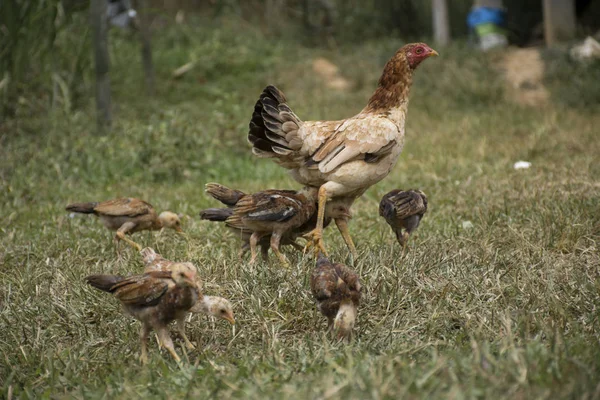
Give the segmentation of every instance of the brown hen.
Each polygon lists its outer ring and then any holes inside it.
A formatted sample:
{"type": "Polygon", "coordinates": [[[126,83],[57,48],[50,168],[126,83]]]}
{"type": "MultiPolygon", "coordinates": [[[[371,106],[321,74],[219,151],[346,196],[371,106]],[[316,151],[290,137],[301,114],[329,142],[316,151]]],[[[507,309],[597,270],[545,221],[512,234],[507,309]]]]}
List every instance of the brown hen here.
{"type": "MultiPolygon", "coordinates": [[[[273,158],[278,164],[291,171],[293,178],[304,185],[319,187],[317,227],[308,235],[315,245],[316,250],[325,252],[322,237],[326,201],[337,197],[358,198],[368,188],[387,176],[396,163],[404,145],[404,129],[410,88],[414,71],[423,60],[438,53],[422,42],[404,45],[386,64],[375,91],[362,111],[353,117],[338,121],[302,121],[291,110],[283,93],[274,86],[267,86],[256,103],[250,124],[248,139],[253,147],[253,153],[260,157],[273,158]]],[[[357,255],[353,245],[349,245],[355,259],[357,255]]],[[[345,226],[346,236],[350,237],[345,226]]]]}
{"type": "Polygon", "coordinates": [[[67,206],[66,210],[72,212],[88,214],[94,214],[99,217],[105,226],[110,230],[116,231],[115,241],[122,240],[126,242],[139,251],[141,250],[141,246],[125,236],[143,230],[159,230],[165,227],[173,229],[182,233],[181,223],[177,214],[167,211],[165,211],[158,215],[151,204],[139,199],[133,198],[120,198],[101,202],[74,203],[67,206]]]}

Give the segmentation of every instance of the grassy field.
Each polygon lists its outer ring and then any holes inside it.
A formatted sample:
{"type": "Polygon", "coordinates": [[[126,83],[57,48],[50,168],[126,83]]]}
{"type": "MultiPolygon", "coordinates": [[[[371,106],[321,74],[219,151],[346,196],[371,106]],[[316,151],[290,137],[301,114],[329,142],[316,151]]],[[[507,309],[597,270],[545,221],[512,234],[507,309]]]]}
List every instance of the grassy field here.
{"type": "MultiPolygon", "coordinates": [[[[406,147],[394,171],[356,202],[351,228],[360,256],[357,267],[366,288],[354,340],[349,345],[331,341],[309,293],[308,277],[314,261],[289,252],[293,269],[284,271],[274,263],[251,266],[237,258],[238,241],[222,227],[198,220],[198,210],[217,205],[203,194],[204,183],[214,181],[245,190],[299,187],[276,164],[253,157],[246,142],[247,125],[258,94],[266,84],[275,83],[287,94],[291,106],[302,119],[337,119],[352,115],[365,105],[385,61],[403,43],[389,39],[326,50],[305,48],[291,40],[274,40],[246,26],[202,26],[197,28],[172,27],[155,39],[158,95],[145,96],[137,43],[117,31],[112,32],[114,128],[107,136],[96,136],[91,91],[82,108],[57,107],[48,115],[24,100],[16,117],[0,127],[0,397],[72,398],[414,398],[571,398],[594,399],[600,398],[600,259],[599,64],[583,66],[572,63],[561,52],[545,53],[550,103],[538,108],[523,107],[508,100],[499,64],[504,54],[482,55],[460,45],[440,50],[441,58],[427,60],[417,73],[409,109],[406,147]],[[119,196],[137,196],[151,201],[157,208],[183,212],[187,241],[170,232],[137,234],[137,240],[174,260],[193,260],[205,282],[206,293],[231,298],[238,323],[235,327],[195,315],[187,327],[198,350],[187,353],[181,369],[152,342],[148,367],[139,365],[138,323],[123,315],[116,300],[85,285],[81,279],[91,273],[135,274],[143,269],[138,255],[128,250],[117,261],[110,235],[94,217],[67,215],[63,206],[72,201],[102,200],[119,196]],[[390,189],[422,188],[429,196],[430,209],[404,257],[389,228],[377,214],[379,198],[390,189]],[[312,70],[311,61],[320,55],[334,61],[353,88],[342,92],[329,89],[312,70]],[[170,79],[171,70],[192,59],[200,65],[178,81],[170,79]],[[532,162],[530,170],[514,170],[512,164],[520,159],[532,162]]],[[[324,236],[334,260],[344,260],[348,252],[332,228],[324,236]]],[[[92,89],[92,75],[85,75],[82,85],[92,89]]]]}

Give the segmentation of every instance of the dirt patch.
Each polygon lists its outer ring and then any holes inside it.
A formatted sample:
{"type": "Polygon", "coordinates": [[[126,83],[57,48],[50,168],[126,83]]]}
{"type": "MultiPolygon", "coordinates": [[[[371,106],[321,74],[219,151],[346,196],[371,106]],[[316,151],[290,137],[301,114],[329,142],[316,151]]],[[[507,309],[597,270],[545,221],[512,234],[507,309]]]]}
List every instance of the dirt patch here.
{"type": "Polygon", "coordinates": [[[529,49],[517,49],[509,50],[505,56],[503,65],[507,82],[510,88],[509,92],[513,99],[520,104],[531,106],[540,106],[546,103],[549,97],[549,92],[542,83],[544,75],[544,64],[537,49],[531,48],[529,49]]]}
{"type": "Polygon", "coordinates": [[[328,60],[324,58],[315,58],[312,63],[313,71],[321,78],[322,78],[326,86],[333,89],[341,90],[345,90],[349,89],[351,85],[349,81],[340,75],[338,67],[334,64],[328,60]]]}

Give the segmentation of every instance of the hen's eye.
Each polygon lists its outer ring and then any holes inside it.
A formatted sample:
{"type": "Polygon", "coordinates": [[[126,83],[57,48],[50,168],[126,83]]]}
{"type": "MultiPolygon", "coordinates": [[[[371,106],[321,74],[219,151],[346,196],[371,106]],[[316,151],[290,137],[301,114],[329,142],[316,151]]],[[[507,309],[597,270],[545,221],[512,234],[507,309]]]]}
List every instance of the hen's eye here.
{"type": "Polygon", "coordinates": [[[416,49],[416,54],[422,54],[423,52],[423,48],[420,47],[416,49]]]}

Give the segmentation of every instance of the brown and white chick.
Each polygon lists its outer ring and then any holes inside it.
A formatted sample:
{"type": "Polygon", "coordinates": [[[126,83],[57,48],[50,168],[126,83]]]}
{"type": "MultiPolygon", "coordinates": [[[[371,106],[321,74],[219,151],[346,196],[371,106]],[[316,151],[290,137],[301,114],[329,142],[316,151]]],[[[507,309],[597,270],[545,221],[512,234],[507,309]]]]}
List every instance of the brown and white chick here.
{"type": "Polygon", "coordinates": [[[111,293],[121,302],[126,312],[141,322],[142,326],[140,334],[141,344],[141,363],[147,363],[147,339],[152,328],[156,331],[161,346],[166,348],[177,362],[181,361],[173,345],[168,328],[169,323],[183,318],[196,303],[198,299],[198,292],[195,282],[195,276],[196,272],[193,266],[177,264],[168,271],[153,271],[138,275],[126,277],[115,275],[91,275],[86,278],[87,283],[100,290],[111,293]]]}
{"type": "Polygon", "coordinates": [[[350,338],[353,329],[357,318],[357,311],[360,300],[362,287],[358,275],[351,269],[345,265],[337,263],[335,264],[331,263],[327,257],[320,253],[316,266],[311,275],[310,280],[311,291],[317,303],[319,311],[328,319],[328,327],[336,334],[338,338],[350,338]]]}
{"type": "MultiPolygon", "coordinates": [[[[223,202],[231,207],[231,211],[223,209],[222,215],[228,215],[224,221],[228,227],[246,234],[250,233],[249,241],[251,254],[251,263],[255,262],[258,254],[257,249],[262,238],[270,235],[270,247],[284,266],[289,266],[287,259],[280,251],[279,247],[282,241],[290,244],[294,241],[291,235],[293,231],[308,222],[316,210],[316,204],[317,188],[306,187],[298,191],[288,190],[267,190],[249,194],[244,194],[237,197],[229,204],[223,202]]],[[[220,215],[215,208],[201,212],[201,218],[215,220],[214,215],[220,215]]],[[[207,184],[207,190],[210,194],[213,186],[222,189],[228,189],[221,185],[215,184],[207,184]]]]}
{"type": "Polygon", "coordinates": [[[177,214],[167,211],[157,214],[153,206],[145,201],[135,198],[119,198],[111,200],[100,202],[75,203],[67,205],[66,210],[72,212],[97,215],[108,230],[116,231],[115,241],[122,240],[126,242],[139,251],[141,250],[141,246],[132,240],[125,235],[144,230],[159,230],[163,228],[170,228],[182,233],[181,222],[177,214]]]}
{"type": "MultiPolygon", "coordinates": [[[[216,318],[225,320],[232,324],[236,324],[231,304],[227,299],[219,297],[203,295],[202,288],[202,281],[197,273],[194,280],[198,294],[198,301],[189,309],[189,313],[199,313],[212,316],[216,318]]],[[[146,273],[154,271],[171,271],[176,266],[183,266],[183,267],[196,270],[195,266],[191,262],[178,263],[166,259],[156,252],[151,248],[144,248],[140,253],[145,266],[144,271],[146,273]]],[[[185,314],[180,318],[176,319],[176,329],[184,341],[188,349],[193,349],[194,345],[189,340],[185,331],[185,314]]]]}
{"type": "Polygon", "coordinates": [[[419,190],[412,190],[404,191],[399,189],[395,189],[384,195],[380,202],[379,211],[379,215],[383,217],[393,230],[400,245],[405,249],[409,238],[410,234],[417,229],[427,209],[428,204],[426,194],[419,190]]]}

